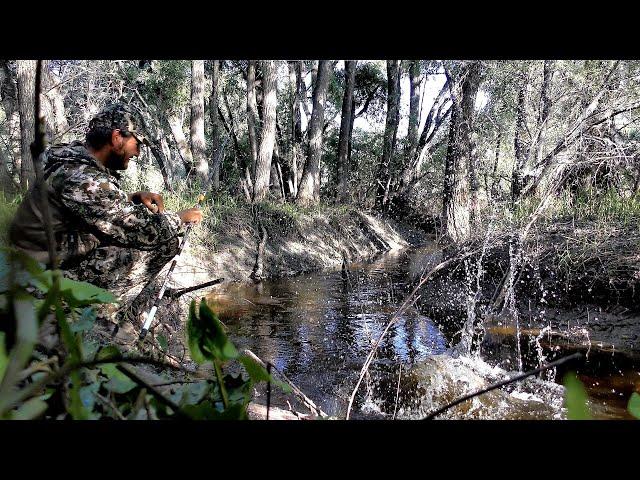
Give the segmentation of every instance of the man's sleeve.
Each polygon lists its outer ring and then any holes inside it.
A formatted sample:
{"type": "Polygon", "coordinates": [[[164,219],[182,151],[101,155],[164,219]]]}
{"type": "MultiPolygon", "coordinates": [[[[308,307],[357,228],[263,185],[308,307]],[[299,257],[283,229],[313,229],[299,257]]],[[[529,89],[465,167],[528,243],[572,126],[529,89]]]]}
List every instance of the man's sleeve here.
{"type": "Polygon", "coordinates": [[[175,237],[183,231],[178,214],[168,212],[153,214],[143,204],[135,205],[127,200],[127,195],[112,182],[107,175],[101,172],[94,174],[84,171],[71,173],[65,180],[60,193],[61,202],[82,220],[91,226],[98,237],[113,244],[145,250],[151,250],[175,237]]]}

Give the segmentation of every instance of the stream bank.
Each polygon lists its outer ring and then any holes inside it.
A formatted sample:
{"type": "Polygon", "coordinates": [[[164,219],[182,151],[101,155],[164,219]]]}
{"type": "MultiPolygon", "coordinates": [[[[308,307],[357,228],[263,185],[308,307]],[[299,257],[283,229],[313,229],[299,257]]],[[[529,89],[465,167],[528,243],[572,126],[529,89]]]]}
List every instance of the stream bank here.
{"type": "MultiPolygon", "coordinates": [[[[222,284],[189,293],[173,301],[165,298],[161,303],[149,336],[151,342],[157,346],[156,336],[160,334],[168,340],[168,353],[181,361],[188,357],[184,344],[184,327],[190,302],[222,289],[251,287],[257,284],[250,277],[255,266],[260,236],[256,215],[268,233],[263,254],[263,280],[283,278],[321,270],[338,270],[346,268],[352,263],[369,261],[383,252],[394,251],[425,242],[428,236],[421,231],[387,218],[353,208],[320,207],[312,209],[294,209],[287,205],[267,203],[259,205],[255,213],[249,205],[241,205],[218,216],[214,225],[205,221],[195,229],[177,263],[168,285],[172,289],[186,288],[218,278],[225,278],[222,284]]],[[[125,324],[116,338],[122,343],[131,343],[137,334],[137,329],[125,324]]],[[[144,313],[151,307],[154,297],[150,296],[138,308],[140,325],[144,320],[144,313]]],[[[169,265],[158,276],[152,291],[157,292],[169,265]]]]}

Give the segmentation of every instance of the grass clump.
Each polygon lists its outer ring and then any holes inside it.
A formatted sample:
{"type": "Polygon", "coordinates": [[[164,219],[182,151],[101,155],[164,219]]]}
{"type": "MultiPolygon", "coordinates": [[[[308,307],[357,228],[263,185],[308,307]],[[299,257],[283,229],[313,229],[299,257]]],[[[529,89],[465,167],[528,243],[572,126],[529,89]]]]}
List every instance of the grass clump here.
{"type": "Polygon", "coordinates": [[[9,242],[8,233],[10,224],[22,199],[22,195],[18,194],[15,196],[7,195],[4,191],[0,191],[0,246],[7,246],[9,242]]]}

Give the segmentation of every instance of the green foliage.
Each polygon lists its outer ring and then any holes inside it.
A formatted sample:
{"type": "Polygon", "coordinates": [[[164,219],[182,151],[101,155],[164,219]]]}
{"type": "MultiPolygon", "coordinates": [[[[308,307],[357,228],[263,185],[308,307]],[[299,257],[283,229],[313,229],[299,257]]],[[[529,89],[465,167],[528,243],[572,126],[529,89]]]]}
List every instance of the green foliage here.
{"type": "Polygon", "coordinates": [[[148,74],[144,86],[143,92],[146,98],[155,99],[160,111],[179,112],[181,108],[188,104],[190,97],[190,77],[191,61],[187,60],[170,60],[166,61],[155,62],[153,71],[148,74]]]}
{"type": "Polygon", "coordinates": [[[565,389],[565,398],[564,405],[567,410],[567,418],[570,420],[587,420],[592,418],[587,405],[588,397],[585,389],[582,383],[577,377],[574,372],[569,372],[564,377],[563,382],[565,389]]]}
{"type": "Polygon", "coordinates": [[[640,396],[637,392],[633,392],[629,400],[628,404],[627,409],[631,415],[640,420],[640,396]]]}
{"type": "Polygon", "coordinates": [[[593,189],[580,190],[573,203],[567,198],[562,201],[561,206],[556,215],[563,217],[570,216],[577,219],[587,219],[603,223],[607,223],[612,221],[621,222],[624,224],[635,221],[640,218],[640,195],[637,194],[626,198],[622,196],[614,189],[609,189],[603,193],[593,189]]]}
{"type": "MultiPolygon", "coordinates": [[[[290,391],[287,385],[274,379],[269,375],[264,367],[247,355],[240,354],[234,345],[230,342],[218,317],[210,308],[203,298],[196,311],[196,302],[192,301],[190,305],[189,316],[187,328],[189,349],[192,357],[196,362],[201,363],[209,362],[213,364],[216,374],[218,391],[222,401],[223,409],[217,412],[213,411],[206,415],[213,415],[219,418],[244,418],[254,384],[263,381],[271,381],[286,391],[290,391]],[[239,376],[224,375],[222,370],[223,366],[230,360],[238,361],[244,368],[249,377],[245,380],[239,376]]],[[[202,407],[188,410],[189,414],[199,417],[203,414],[202,407]]]]}
{"type": "Polygon", "coordinates": [[[9,196],[2,190],[0,190],[0,246],[4,246],[8,245],[9,241],[8,235],[10,222],[11,222],[20,203],[22,196],[19,194],[14,197],[9,196]]]}
{"type": "MultiPolygon", "coordinates": [[[[2,249],[2,266],[6,275],[2,317],[18,322],[12,349],[7,347],[7,331],[0,331],[0,418],[13,419],[49,418],[98,419],[103,418],[130,419],[187,417],[194,419],[247,419],[246,409],[256,382],[272,381],[288,392],[288,387],[270,377],[264,368],[249,357],[241,354],[229,340],[220,321],[203,300],[196,314],[194,302],[191,306],[188,327],[188,342],[194,360],[213,363],[216,381],[185,381],[183,385],[174,387],[169,397],[166,392],[150,391],[148,386],[120,365],[124,357],[115,345],[98,346],[83,336],[93,326],[97,315],[91,306],[111,300],[111,294],[92,285],[61,278],[60,273],[48,271],[28,257],[11,249],[2,249]],[[35,352],[39,320],[53,314],[68,354],[57,368],[29,374],[25,372],[41,361],[41,355],[35,352]],[[246,377],[222,373],[224,366],[233,359],[246,370],[246,377]],[[62,412],[58,401],[51,402],[60,395],[52,395],[59,388],[65,399],[62,412]],[[44,299],[37,299],[25,289],[37,287],[44,299]],[[65,382],[58,382],[58,372],[67,372],[65,382]],[[32,375],[32,382],[23,381],[32,375]]],[[[9,323],[2,322],[3,329],[9,323]]]]}

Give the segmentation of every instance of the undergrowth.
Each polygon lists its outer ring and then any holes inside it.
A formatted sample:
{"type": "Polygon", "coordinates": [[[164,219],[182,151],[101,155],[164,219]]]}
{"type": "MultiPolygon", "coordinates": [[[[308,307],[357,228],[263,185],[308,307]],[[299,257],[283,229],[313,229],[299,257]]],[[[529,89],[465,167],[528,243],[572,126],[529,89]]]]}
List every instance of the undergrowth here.
{"type": "Polygon", "coordinates": [[[22,195],[18,194],[15,196],[9,196],[4,191],[0,191],[0,246],[4,246],[8,245],[9,238],[8,237],[9,226],[22,199],[22,195]]]}

